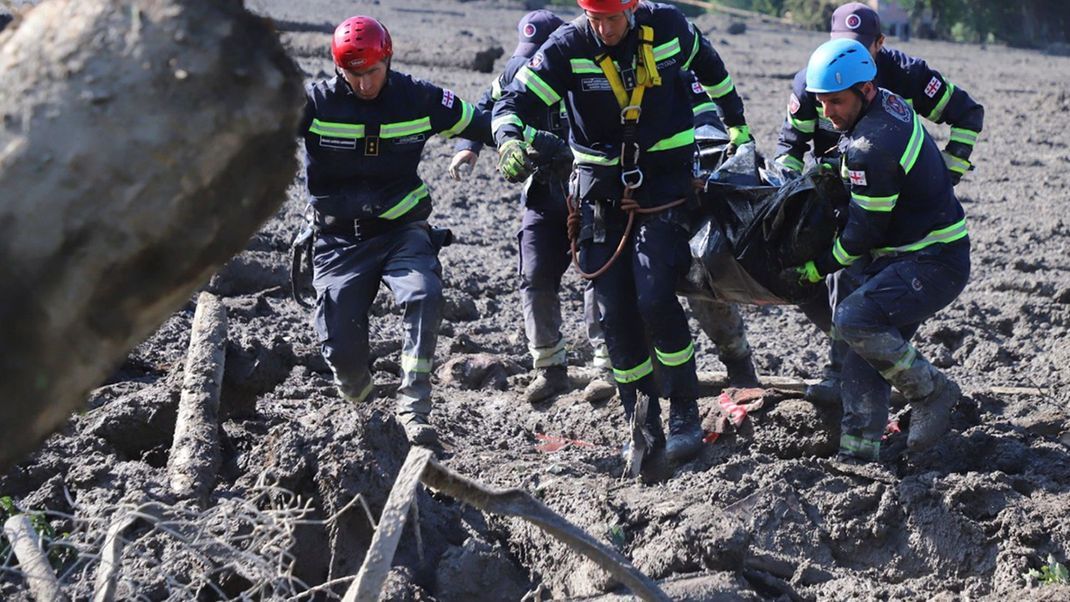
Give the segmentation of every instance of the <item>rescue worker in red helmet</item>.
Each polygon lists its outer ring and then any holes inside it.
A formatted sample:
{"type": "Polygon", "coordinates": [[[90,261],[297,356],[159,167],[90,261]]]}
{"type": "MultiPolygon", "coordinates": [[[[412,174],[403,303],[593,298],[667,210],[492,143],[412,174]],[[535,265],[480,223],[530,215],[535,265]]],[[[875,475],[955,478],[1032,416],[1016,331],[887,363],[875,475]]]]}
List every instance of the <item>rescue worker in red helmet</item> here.
{"type": "MultiPolygon", "coordinates": [[[[567,351],[561,330],[562,320],[559,292],[562,278],[569,265],[569,244],[565,227],[567,212],[565,197],[567,174],[545,173],[531,176],[525,181],[521,196],[524,207],[521,226],[518,234],[520,281],[525,333],[533,363],[534,375],[524,393],[526,400],[533,404],[545,401],[568,390],[567,351]]],[[[502,71],[475,105],[489,112],[519,71],[551,34],[565,22],[550,10],[541,9],[526,14],[518,23],[518,45],[502,71]]],[[[594,351],[592,365],[604,372],[609,366],[609,356],[598,321],[593,294],[589,286],[584,297],[584,313],[588,337],[594,351]]],[[[530,116],[528,126],[564,137],[569,130],[563,103],[558,102],[530,116]]],[[[455,146],[457,152],[450,164],[450,174],[457,180],[460,176],[460,165],[475,165],[482,144],[462,139],[455,146]]],[[[603,401],[613,395],[616,388],[601,378],[594,378],[584,391],[584,398],[592,402],[603,401]]]]}
{"type": "Polygon", "coordinates": [[[430,193],[416,171],[429,135],[459,136],[491,143],[489,116],[447,90],[391,69],[392,43],[387,27],[369,16],[357,16],[344,20],[334,31],[331,47],[337,75],[306,86],[306,108],[300,131],[304,139],[306,180],[316,228],[313,283],[318,294],[313,323],[341,395],[356,404],[369,400],[374,389],[369,366],[369,312],[381,282],[388,286],[405,314],[401,361],[402,381],[397,393],[397,414],[411,444],[432,444],[437,437],[428,420],[430,409],[430,375],[443,304],[441,269],[427,220],[431,212],[430,193]]]}
{"type": "Polygon", "coordinates": [[[610,261],[626,232],[629,215],[634,218],[634,231],[625,240],[620,255],[593,283],[624,412],[631,421],[638,403],[648,408],[646,424],[637,424],[633,432],[646,431],[651,459],[662,449],[670,460],[680,462],[694,456],[701,448],[702,434],[696,399],[698,395],[693,344],[687,320],[675,292],[676,281],[688,268],[690,260],[685,210],[682,206],[663,207],[690,196],[692,164],[695,145],[693,114],[684,75],[690,69],[721,109],[735,145],[751,141],[742,102],[722,61],[707,40],[674,6],[633,0],[577,0],[585,16],[556,30],[517,75],[494,108],[495,136],[499,143],[499,170],[515,182],[532,173],[522,117],[565,99],[570,129],[569,140],[576,162],[574,197],[581,202],[580,265],[587,272],[596,272],[610,261]],[[661,425],[658,399],[664,397],[671,403],[668,442],[661,425]],[[656,384],[648,339],[661,366],[662,388],[656,384]]]}

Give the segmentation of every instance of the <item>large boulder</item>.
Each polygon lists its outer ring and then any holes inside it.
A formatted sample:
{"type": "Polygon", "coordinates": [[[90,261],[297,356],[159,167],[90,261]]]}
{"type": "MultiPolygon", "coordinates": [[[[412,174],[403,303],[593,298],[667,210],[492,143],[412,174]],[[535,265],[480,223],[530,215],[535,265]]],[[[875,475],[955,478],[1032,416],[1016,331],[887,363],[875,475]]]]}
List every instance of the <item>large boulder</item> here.
{"type": "Polygon", "coordinates": [[[204,2],[192,0],[54,0],[32,8],[0,35],[0,283],[0,467],[6,467],[64,421],[132,348],[189,298],[279,206],[295,171],[296,128],[302,104],[301,79],[267,22],[246,12],[239,2],[204,2]]]}

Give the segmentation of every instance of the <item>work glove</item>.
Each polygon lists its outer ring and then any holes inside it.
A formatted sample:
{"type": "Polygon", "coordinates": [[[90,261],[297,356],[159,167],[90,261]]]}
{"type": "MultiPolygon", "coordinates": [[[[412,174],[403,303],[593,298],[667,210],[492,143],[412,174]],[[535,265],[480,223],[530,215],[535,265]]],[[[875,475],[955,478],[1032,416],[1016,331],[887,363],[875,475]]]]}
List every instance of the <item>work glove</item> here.
{"type": "Polygon", "coordinates": [[[458,152],[452,158],[448,168],[448,173],[453,180],[460,180],[470,174],[474,167],[478,159],[478,155],[470,150],[465,149],[458,152]]]}
{"type": "Polygon", "coordinates": [[[971,162],[966,159],[961,158],[954,155],[945,150],[942,153],[945,164],[949,172],[953,185],[957,185],[965,173],[973,169],[971,162]]]}
{"type": "Polygon", "coordinates": [[[802,285],[819,283],[823,278],[818,269],[814,261],[810,260],[800,266],[796,266],[785,268],[781,273],[781,277],[784,281],[795,282],[802,285]]]}
{"type": "Polygon", "coordinates": [[[748,142],[752,142],[753,140],[749,130],[749,126],[745,124],[742,125],[729,127],[730,142],[733,146],[738,147],[748,142]]]}
{"type": "Polygon", "coordinates": [[[801,174],[803,167],[803,163],[789,154],[784,154],[774,159],[774,164],[779,167],[783,171],[795,176],[801,174]]]}
{"type": "Polygon", "coordinates": [[[516,183],[525,181],[534,171],[535,167],[529,156],[531,149],[530,145],[523,140],[513,139],[507,141],[498,148],[499,159],[498,164],[498,171],[510,182],[516,183]]]}

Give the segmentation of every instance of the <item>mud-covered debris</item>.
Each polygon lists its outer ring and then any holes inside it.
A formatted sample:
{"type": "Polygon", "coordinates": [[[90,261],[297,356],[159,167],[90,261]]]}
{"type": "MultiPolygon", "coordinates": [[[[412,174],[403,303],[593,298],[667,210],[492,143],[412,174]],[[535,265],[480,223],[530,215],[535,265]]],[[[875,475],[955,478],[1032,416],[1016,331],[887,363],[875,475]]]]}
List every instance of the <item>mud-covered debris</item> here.
{"type": "Polygon", "coordinates": [[[436,597],[442,600],[462,600],[476,602],[496,602],[502,600],[520,600],[531,587],[529,579],[509,557],[508,552],[499,545],[493,545],[470,536],[461,547],[452,547],[441,557],[436,573],[436,597]]]}
{"type": "Polygon", "coordinates": [[[273,288],[288,288],[290,284],[290,273],[278,253],[259,251],[246,251],[224,264],[208,283],[207,291],[225,297],[250,294],[273,288]]]}
{"type": "Polygon", "coordinates": [[[727,31],[730,35],[740,35],[746,33],[747,29],[746,23],[741,21],[735,21],[728,26],[727,31]]]}
{"type": "Polygon", "coordinates": [[[446,291],[444,294],[445,300],[443,311],[443,318],[448,321],[455,322],[467,322],[479,319],[480,315],[476,304],[472,296],[459,291],[446,291]]]}
{"type": "Polygon", "coordinates": [[[443,386],[452,386],[469,390],[488,389],[506,390],[508,386],[508,377],[511,371],[515,372],[515,366],[497,356],[487,353],[478,353],[451,358],[437,370],[437,375],[443,386]]]}

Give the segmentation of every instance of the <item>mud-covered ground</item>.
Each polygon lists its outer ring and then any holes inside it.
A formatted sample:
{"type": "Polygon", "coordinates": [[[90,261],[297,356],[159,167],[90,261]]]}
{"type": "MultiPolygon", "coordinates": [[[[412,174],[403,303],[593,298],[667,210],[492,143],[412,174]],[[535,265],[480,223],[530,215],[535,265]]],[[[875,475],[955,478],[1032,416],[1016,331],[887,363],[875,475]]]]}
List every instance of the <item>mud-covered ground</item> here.
{"type": "MultiPolygon", "coordinates": [[[[485,152],[470,179],[455,183],[445,174],[453,145],[436,137],[427,147],[421,172],[433,192],[436,225],[452,227],[459,241],[441,253],[448,304],[436,354],[438,367],[467,356],[491,366],[477,379],[449,369],[436,375],[433,420],[444,441],[443,463],[490,485],[523,488],[621,552],[677,599],[884,599],[1069,598],[1070,587],[1038,584],[1022,576],[1050,555],[1065,563],[1070,552],[1070,342],[1069,138],[1064,122],[1070,109],[1070,59],[1032,51],[893,39],[889,43],[924,58],[986,106],[986,125],[974,157],[977,168],[956,189],[969,217],[974,267],[970,285],[957,301],[924,325],[915,339],[920,349],[964,386],[950,435],[926,454],[907,455],[902,434],[889,437],[880,465],[861,468],[835,463],[838,415],[787,394],[772,392],[738,431],[721,437],[664,483],[652,485],[620,480],[619,444],[625,436],[621,410],[615,402],[594,407],[578,399],[590,353],[581,324],[582,285],[571,272],[562,293],[576,391],[535,409],[521,401],[528,365],[516,276],[519,189],[495,175],[493,153],[485,152]],[[581,441],[555,451],[539,450],[539,433],[581,441]]],[[[391,413],[391,392],[399,379],[399,311],[383,290],[374,309],[372,337],[380,399],[357,409],[337,398],[306,311],[289,298],[287,245],[301,223],[303,179],[298,174],[284,207],[206,287],[225,297],[230,323],[222,435],[225,459],[213,501],[242,497],[261,474],[312,500],[318,516],[328,517],[361,492],[377,514],[408,447],[391,413]]],[[[192,301],[138,348],[63,431],[0,481],[0,491],[25,507],[94,517],[121,500],[167,499],[165,469],[194,306],[192,301]]],[[[385,598],[464,600],[575,599],[622,592],[598,568],[522,521],[489,516],[427,492],[419,494],[423,559],[408,526],[385,598]]],[[[249,0],[249,7],[280,22],[282,40],[310,79],[328,74],[330,25],[357,12],[380,17],[394,33],[396,67],[476,99],[515,45],[515,23],[525,10],[522,1],[397,0],[364,2],[249,0]],[[475,70],[501,47],[493,74],[475,70]]],[[[792,77],[824,35],[750,20],[743,35],[729,35],[727,16],[696,17],[734,75],[761,151],[773,151],[792,77]]],[[[827,349],[822,336],[790,307],[743,308],[759,374],[809,378],[818,376],[827,349]]],[[[295,573],[311,585],[355,573],[373,531],[359,512],[350,512],[333,527],[299,529],[295,573]]],[[[709,341],[695,329],[700,370],[722,370],[709,341]]],[[[13,576],[0,578],[0,596],[26,598],[24,582],[13,576]]],[[[148,598],[167,597],[160,575],[148,598]]],[[[717,390],[700,401],[712,414],[717,390]]],[[[942,144],[947,131],[927,124],[942,144]]]]}

